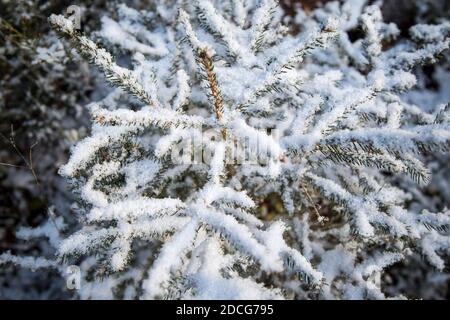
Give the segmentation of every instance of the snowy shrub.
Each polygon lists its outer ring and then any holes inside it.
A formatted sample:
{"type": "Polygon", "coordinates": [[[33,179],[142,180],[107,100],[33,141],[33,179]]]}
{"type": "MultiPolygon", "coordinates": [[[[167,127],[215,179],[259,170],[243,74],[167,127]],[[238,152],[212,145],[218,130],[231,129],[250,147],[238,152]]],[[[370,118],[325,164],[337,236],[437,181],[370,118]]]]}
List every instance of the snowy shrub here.
{"type": "MultiPolygon", "coordinates": [[[[400,263],[386,273],[386,291],[395,296],[395,292],[401,292],[409,297],[420,297],[426,299],[448,299],[449,295],[450,274],[448,268],[444,273],[429,267],[426,261],[419,256],[415,256],[400,263]]],[[[422,160],[431,171],[431,182],[425,186],[411,184],[406,180],[399,182],[413,195],[407,205],[408,210],[419,212],[426,210],[434,213],[450,207],[450,161],[449,154],[434,153],[423,156],[422,160]]],[[[429,113],[434,111],[437,106],[447,104],[450,99],[450,94],[447,89],[450,76],[449,51],[447,50],[436,64],[417,67],[414,72],[417,78],[417,85],[410,91],[403,94],[402,98],[417,109],[429,113]]],[[[450,3],[437,0],[422,1],[417,0],[412,2],[403,1],[404,5],[412,6],[416,9],[412,16],[407,14],[403,7],[397,10],[393,8],[401,2],[395,1],[384,2],[383,13],[391,13],[398,12],[397,17],[394,21],[399,22],[404,34],[408,33],[406,27],[414,23],[426,24],[445,23],[449,17],[450,3]],[[410,21],[405,25],[404,20],[410,21]]]]}
{"type": "Polygon", "coordinates": [[[105,98],[89,105],[93,120],[91,135],[74,146],[69,161],[59,171],[69,180],[78,199],[73,207],[81,226],[73,232],[59,216],[38,229],[22,229],[17,235],[26,240],[45,236],[56,249],[56,257],[18,257],[6,252],[0,260],[33,268],[54,268],[64,274],[69,265],[78,265],[81,271],[80,298],[265,299],[385,299],[381,277],[386,268],[419,254],[435,269],[444,270],[450,249],[450,211],[442,207],[438,212],[407,210],[416,195],[409,190],[428,184],[432,176],[423,159],[428,155],[447,153],[450,145],[449,104],[437,105],[428,113],[402,99],[405,92],[417,85],[413,69],[418,65],[435,63],[450,45],[450,23],[412,26],[409,40],[397,40],[399,31],[395,24],[384,24],[379,5],[366,6],[364,1],[335,2],[302,16],[299,35],[293,36],[281,22],[283,18],[276,1],[220,1],[198,0],[190,1],[161,1],[146,12],[118,4],[115,18],[103,17],[94,41],[74,28],[72,20],[53,14],[49,23],[104,75],[115,89],[105,98]],[[362,35],[355,40],[348,33],[359,28],[362,35]],[[118,53],[116,60],[101,44],[118,53]]]}
{"type": "MultiPolygon", "coordinates": [[[[65,47],[48,23],[47,18],[52,13],[65,11],[68,4],[63,1],[0,0],[0,209],[0,236],[1,250],[9,249],[15,251],[20,248],[21,252],[36,254],[36,250],[45,252],[45,241],[41,241],[42,245],[29,242],[25,244],[15,240],[14,231],[20,225],[37,225],[47,218],[47,207],[53,206],[68,214],[72,200],[63,178],[58,175],[58,167],[67,161],[70,144],[86,134],[86,128],[89,124],[88,112],[82,107],[90,100],[89,96],[93,89],[96,77],[92,76],[88,63],[82,61],[73,48],[65,47]]],[[[0,269],[0,297],[5,298],[26,296],[33,298],[38,297],[46,283],[41,286],[36,283],[49,281],[45,271],[40,274],[32,274],[26,270],[17,271],[10,268],[0,269]]],[[[89,11],[94,11],[98,8],[90,1],[89,11]]],[[[50,291],[46,289],[46,296],[54,296],[50,291]]]]}

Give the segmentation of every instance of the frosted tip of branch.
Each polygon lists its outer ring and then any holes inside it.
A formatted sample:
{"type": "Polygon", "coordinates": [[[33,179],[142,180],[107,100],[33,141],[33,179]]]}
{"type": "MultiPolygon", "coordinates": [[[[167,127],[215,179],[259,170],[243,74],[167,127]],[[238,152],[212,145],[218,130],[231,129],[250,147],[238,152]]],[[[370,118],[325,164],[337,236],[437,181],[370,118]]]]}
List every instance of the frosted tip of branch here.
{"type": "Polygon", "coordinates": [[[67,33],[70,33],[74,31],[74,27],[73,22],[69,19],[66,18],[62,15],[57,15],[53,14],[49,17],[48,21],[49,19],[50,24],[67,33]]]}
{"type": "Polygon", "coordinates": [[[338,30],[339,26],[339,20],[335,17],[331,17],[325,21],[323,26],[323,30],[327,32],[335,32],[338,30]]]}

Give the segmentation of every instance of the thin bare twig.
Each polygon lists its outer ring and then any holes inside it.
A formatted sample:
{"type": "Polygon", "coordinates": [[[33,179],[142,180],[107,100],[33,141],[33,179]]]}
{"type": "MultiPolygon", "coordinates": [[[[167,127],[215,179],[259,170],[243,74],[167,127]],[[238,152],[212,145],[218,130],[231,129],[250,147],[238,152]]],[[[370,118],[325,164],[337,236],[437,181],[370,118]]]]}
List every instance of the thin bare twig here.
{"type": "Polygon", "coordinates": [[[9,139],[4,136],[4,135],[0,133],[1,137],[7,141],[13,148],[25,164],[25,166],[21,165],[17,165],[0,162],[0,165],[18,168],[26,168],[30,171],[33,176],[35,180],[37,185],[40,185],[37,175],[34,169],[33,162],[32,154],[32,150],[38,143],[39,142],[35,142],[29,149],[29,153],[28,160],[16,144],[14,138],[14,129],[12,124],[11,127],[11,132],[10,137],[9,139]]]}
{"type": "Polygon", "coordinates": [[[306,187],[305,186],[301,186],[301,187],[303,191],[306,195],[307,196],[309,201],[312,205],[314,209],[315,213],[316,216],[319,223],[324,224],[328,219],[320,214],[320,213],[315,204],[306,187]]]}
{"type": "Polygon", "coordinates": [[[25,166],[17,165],[1,162],[0,163],[1,166],[5,166],[17,168],[28,168],[25,166]]]}

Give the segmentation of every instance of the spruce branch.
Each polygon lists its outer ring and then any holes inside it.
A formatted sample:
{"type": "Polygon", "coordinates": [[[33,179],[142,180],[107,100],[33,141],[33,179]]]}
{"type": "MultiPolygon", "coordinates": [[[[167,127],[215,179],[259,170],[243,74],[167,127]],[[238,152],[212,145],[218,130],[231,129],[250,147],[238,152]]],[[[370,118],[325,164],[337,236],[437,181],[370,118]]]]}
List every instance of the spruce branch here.
{"type": "Polygon", "coordinates": [[[234,109],[244,111],[257,101],[260,98],[268,93],[281,91],[280,84],[283,80],[283,74],[294,68],[309,54],[316,48],[325,47],[336,35],[336,20],[331,19],[320,26],[318,30],[314,31],[305,39],[298,44],[293,53],[289,52],[281,57],[272,57],[269,61],[275,60],[276,62],[273,63],[269,72],[262,83],[258,85],[246,94],[244,101],[235,105],[234,109]]]}
{"type": "Polygon", "coordinates": [[[155,106],[155,103],[149,94],[139,82],[138,78],[129,70],[118,66],[113,60],[112,56],[104,49],[99,47],[91,40],[75,29],[71,20],[67,19],[60,15],[51,15],[49,21],[52,27],[63,36],[69,39],[72,44],[79,52],[83,56],[91,63],[98,67],[104,74],[109,83],[114,86],[118,86],[136,97],[145,103],[151,106],[155,106]]]}
{"type": "Polygon", "coordinates": [[[251,34],[253,34],[253,38],[251,42],[251,48],[253,52],[258,53],[262,48],[265,44],[266,41],[267,31],[271,22],[272,22],[274,13],[279,4],[278,0],[263,0],[253,16],[251,34]]]}
{"type": "MultiPolygon", "coordinates": [[[[434,62],[448,45],[449,24],[415,26],[411,30],[411,41],[390,42],[400,33],[394,25],[383,23],[379,1],[369,6],[362,1],[334,3],[307,14],[299,9],[299,34],[292,34],[277,11],[277,1],[156,0],[151,10],[138,11],[125,5],[117,6],[112,18],[101,18],[101,31],[94,33],[136,66],[131,70],[117,66],[110,54],[73,28],[72,22],[60,16],[50,16],[50,23],[57,32],[68,38],[75,48],[103,72],[115,89],[103,99],[89,105],[93,130],[73,147],[68,161],[59,172],[71,184],[76,200],[73,209],[79,223],[59,234],[50,221],[37,228],[16,233],[25,240],[46,237],[53,248],[57,259],[21,259],[9,254],[0,255],[0,262],[38,268],[55,267],[62,273],[74,263],[79,264],[84,285],[80,292],[83,298],[96,298],[265,299],[297,298],[301,299],[384,298],[389,296],[376,280],[395,262],[412,258],[414,252],[423,255],[431,265],[444,270],[449,249],[450,211],[424,210],[441,206],[446,184],[445,163],[450,144],[449,104],[430,106],[436,93],[419,87],[410,97],[404,93],[422,80],[422,74],[408,71],[419,62],[434,62]],[[421,106],[423,98],[416,92],[426,93],[427,106],[421,106]],[[136,103],[134,96],[146,104],[136,103]]],[[[57,227],[62,226],[62,217],[51,217],[57,227]]]]}

